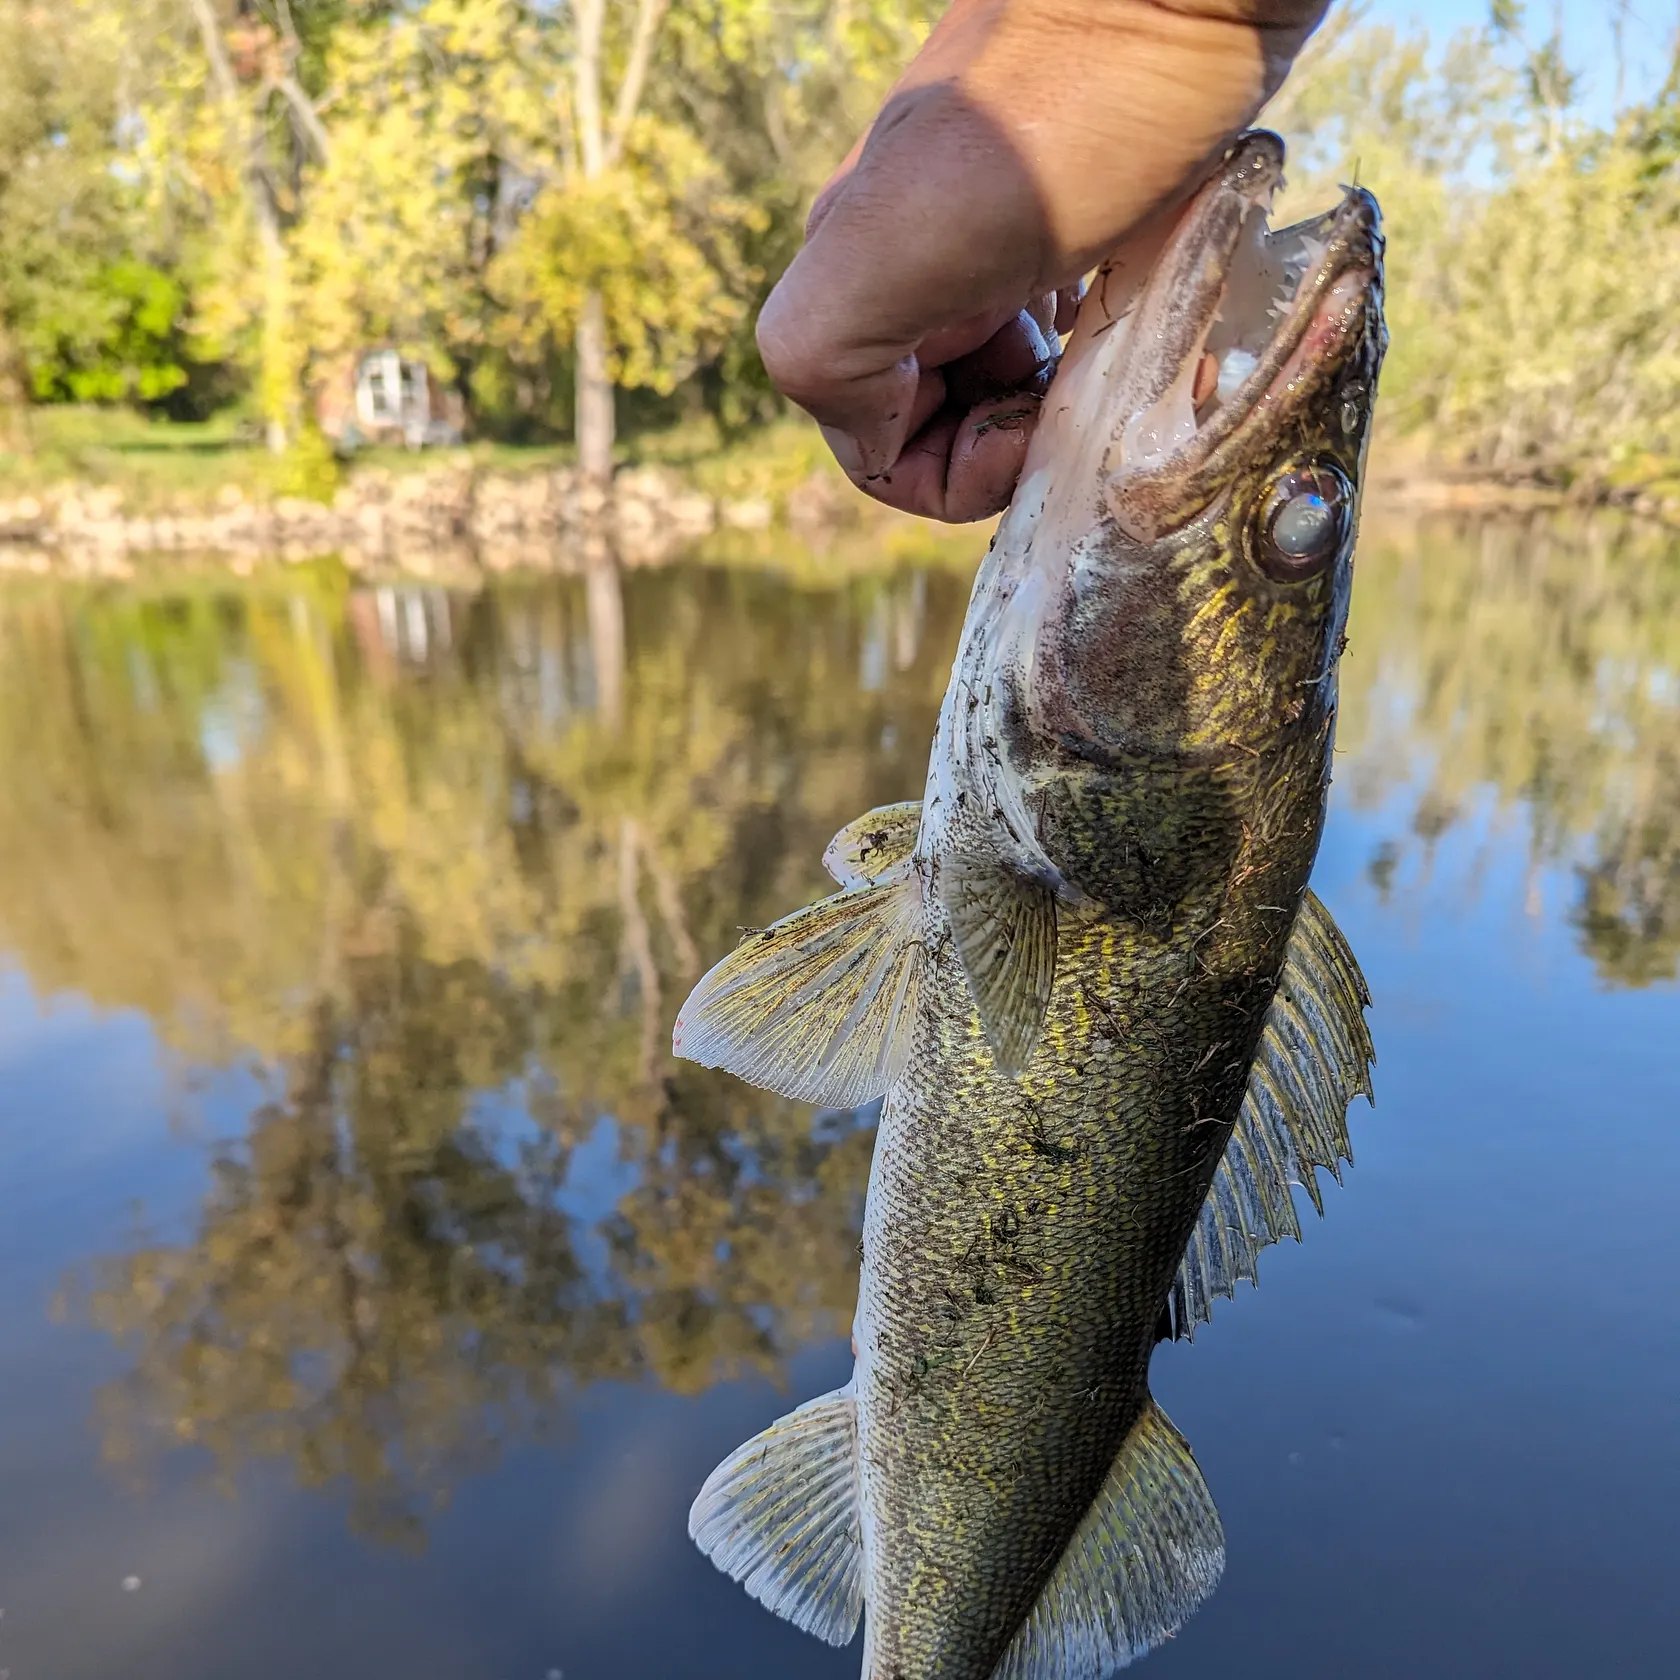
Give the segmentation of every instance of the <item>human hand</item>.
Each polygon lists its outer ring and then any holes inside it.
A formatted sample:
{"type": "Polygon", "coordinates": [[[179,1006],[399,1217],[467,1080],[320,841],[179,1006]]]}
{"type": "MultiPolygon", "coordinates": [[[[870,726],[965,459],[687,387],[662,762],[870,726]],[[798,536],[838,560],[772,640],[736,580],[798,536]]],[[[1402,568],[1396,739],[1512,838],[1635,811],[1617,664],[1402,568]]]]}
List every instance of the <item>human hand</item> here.
{"type": "Polygon", "coordinates": [[[950,522],[985,518],[1009,502],[1056,353],[1056,333],[1070,326],[1081,277],[1105,259],[1142,276],[1185,197],[1277,87],[1329,0],[955,0],[863,138],[818,198],[807,225],[807,241],[767,301],[758,324],[758,344],[773,382],[815,417],[852,482],[886,504],[950,522]]]}

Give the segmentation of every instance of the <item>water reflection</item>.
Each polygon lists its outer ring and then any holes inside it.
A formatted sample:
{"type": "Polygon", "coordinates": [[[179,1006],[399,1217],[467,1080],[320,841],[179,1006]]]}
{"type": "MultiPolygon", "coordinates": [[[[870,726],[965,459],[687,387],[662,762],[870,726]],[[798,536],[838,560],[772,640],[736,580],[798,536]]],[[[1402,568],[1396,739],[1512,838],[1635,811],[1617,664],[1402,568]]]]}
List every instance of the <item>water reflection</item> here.
{"type": "Polygon", "coordinates": [[[1439,838],[1488,798],[1525,827],[1531,869],[1562,863],[1574,870],[1577,891],[1570,914],[1583,946],[1607,982],[1637,986],[1673,977],[1680,968],[1680,540],[1660,527],[1611,519],[1550,516],[1525,522],[1372,522],[1361,547],[1340,736],[1339,793],[1374,808],[1402,789],[1405,819],[1372,855],[1370,873],[1381,890],[1396,892],[1428,866],[1439,838]]]}
{"type": "Polygon", "coordinates": [[[966,589],[961,577],[906,575],[824,596],[725,573],[619,579],[610,572],[579,583],[473,599],[394,589],[339,595],[321,580],[266,596],[32,596],[5,606],[0,734],[21,795],[0,818],[0,934],[41,990],[70,989],[151,1015],[187,1072],[231,1060],[249,1065],[265,1090],[244,1138],[220,1155],[190,1242],[149,1242],[97,1264],[75,1291],[80,1308],[135,1349],[133,1370],[102,1398],[108,1446],[126,1460],[171,1441],[202,1443],[222,1465],[280,1456],[310,1485],[343,1478],[356,1488],[358,1520],[385,1536],[412,1534],[432,1501],[509,1439],[552,1417],[566,1387],[646,1375],[679,1392],[779,1361],[850,1318],[869,1139],[848,1116],[813,1127],[810,1112],[669,1059],[669,1015],[701,968],[749,926],[819,891],[821,847],[839,822],[917,781],[966,589]]]}
{"type": "MultiPolygon", "coordinates": [[[[669,1017],[695,974],[737,935],[821,891],[820,849],[842,820],[917,789],[967,590],[961,575],[911,571],[820,592],[741,571],[682,569],[460,595],[407,587],[347,591],[326,574],[293,574],[237,591],[32,591],[0,597],[0,750],[12,772],[0,819],[0,940],[37,988],[145,1012],[171,1050],[186,1102],[205,1069],[241,1067],[256,1093],[242,1137],[216,1149],[208,1189],[186,1232],[153,1232],[77,1272],[72,1305],[131,1350],[99,1409],[109,1453],[132,1464],[191,1442],[229,1473],[252,1459],[282,1460],[305,1485],[348,1484],[358,1525],[386,1539],[416,1540],[438,1500],[508,1445],[563,1418],[568,1393],[599,1379],[648,1380],[682,1393],[782,1362],[849,1319],[870,1135],[858,1117],[818,1116],[668,1058],[669,1017]]],[[[1673,976],[1680,961],[1680,557],[1660,534],[1611,524],[1399,527],[1374,523],[1363,554],[1345,691],[1338,796],[1381,817],[1368,872],[1390,896],[1416,890],[1447,831],[1490,804],[1526,826],[1531,863],[1573,868],[1577,936],[1607,983],[1636,986],[1673,976]]]]}

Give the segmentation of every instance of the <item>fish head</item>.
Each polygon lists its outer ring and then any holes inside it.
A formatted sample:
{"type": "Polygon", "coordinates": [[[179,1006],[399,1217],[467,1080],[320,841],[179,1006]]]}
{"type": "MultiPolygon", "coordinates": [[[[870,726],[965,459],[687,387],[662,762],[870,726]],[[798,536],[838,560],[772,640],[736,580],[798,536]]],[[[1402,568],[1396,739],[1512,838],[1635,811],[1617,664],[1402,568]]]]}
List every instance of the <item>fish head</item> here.
{"type": "Polygon", "coordinates": [[[1353,539],[1376,380],[1384,349],[1381,219],[1375,199],[1355,186],[1325,215],[1273,233],[1267,224],[1271,198],[1282,182],[1283,142],[1258,130],[1243,137],[1188,206],[1147,274],[1131,278],[1118,263],[1100,270],[1086,295],[1032,444],[1017,496],[998,535],[1015,604],[993,645],[993,677],[1007,690],[1012,768],[1029,782],[1066,774],[1074,762],[1220,758],[1263,752],[1282,734],[1320,727],[1330,715],[1351,582],[1353,539]]]}

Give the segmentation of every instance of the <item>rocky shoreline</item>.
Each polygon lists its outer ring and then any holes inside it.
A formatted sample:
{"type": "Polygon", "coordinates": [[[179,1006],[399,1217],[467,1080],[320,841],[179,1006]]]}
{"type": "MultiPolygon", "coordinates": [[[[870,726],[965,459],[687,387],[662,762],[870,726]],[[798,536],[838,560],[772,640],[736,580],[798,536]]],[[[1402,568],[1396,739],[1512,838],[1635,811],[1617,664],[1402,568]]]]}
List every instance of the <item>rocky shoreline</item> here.
{"type": "Polygon", "coordinates": [[[294,563],[332,555],[353,572],[445,579],[522,570],[561,572],[580,570],[588,563],[592,540],[608,542],[622,565],[657,565],[718,530],[762,531],[779,522],[810,532],[854,521],[850,488],[830,475],[814,475],[776,504],[765,498],[726,499],[709,496],[671,470],[645,465],[619,470],[608,493],[567,468],[520,474],[457,468],[399,473],[371,470],[356,473],[328,503],[288,496],[266,498],[227,486],[210,506],[185,504],[159,509],[130,509],[113,488],[70,485],[0,502],[0,573],[125,578],[141,563],[219,561],[238,574],[275,559],[294,563]]]}
{"type": "MultiPolygon", "coordinates": [[[[519,474],[452,465],[409,472],[360,470],[327,502],[224,487],[211,504],[183,502],[167,507],[129,508],[115,488],[69,484],[0,502],[0,574],[123,579],[149,567],[213,565],[241,576],[273,560],[296,563],[332,556],[353,573],[456,583],[514,571],[562,573],[584,571],[605,543],[622,566],[660,565],[719,531],[760,532],[782,527],[819,550],[841,529],[860,524],[872,510],[836,473],[816,472],[779,499],[714,497],[671,469],[654,466],[623,467],[605,492],[566,467],[519,474]]],[[[1373,472],[1367,500],[1392,512],[1470,516],[1518,515],[1587,502],[1559,490],[1409,470],[1396,461],[1373,472]]],[[[1680,500],[1646,495],[1613,499],[1625,512],[1680,526],[1680,500]]]]}

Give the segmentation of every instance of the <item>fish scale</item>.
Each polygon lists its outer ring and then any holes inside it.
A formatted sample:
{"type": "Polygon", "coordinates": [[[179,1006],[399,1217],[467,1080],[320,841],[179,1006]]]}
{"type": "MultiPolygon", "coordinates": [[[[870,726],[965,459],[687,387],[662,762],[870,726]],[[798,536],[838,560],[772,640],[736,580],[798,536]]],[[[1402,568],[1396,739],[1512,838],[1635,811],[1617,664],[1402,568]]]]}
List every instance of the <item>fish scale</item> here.
{"type": "MultiPolygon", "coordinates": [[[[1147,1398],[1147,1372],[1163,1300],[1232,1128],[1272,988],[1248,986],[1249,1000],[1232,1007],[1231,971],[1277,973],[1289,924],[1253,908],[1276,897],[1281,863],[1241,880],[1244,852],[1225,856],[1225,895],[1165,940],[1095,914],[1059,942],[1056,983],[1038,1052],[1019,1080],[999,1076],[951,948],[940,955],[906,1074],[885,1103],[872,1173],[857,1324],[857,1406],[865,1504],[914,1537],[871,1569],[883,1632],[874,1649],[881,1674],[989,1674],[1094,1496],[1147,1398]],[[992,1576],[977,1592],[989,1615],[953,1623],[942,1609],[980,1557],[992,1576]],[[1217,965],[1198,962],[1209,922],[1224,914],[1251,929],[1257,943],[1217,942],[1217,965]],[[1152,1030],[1116,1043],[1113,1023],[1143,1020],[1152,1030]],[[955,1321],[939,1309],[955,1295],[966,1309],[955,1321]],[[1231,1051],[1197,1068],[1210,1043],[1231,1051]]],[[[1264,806],[1263,788],[1290,787],[1308,832],[1320,785],[1245,766],[1252,805],[1264,806]]],[[[1312,849],[1302,842],[1294,853],[1298,895],[1312,849]]]]}

